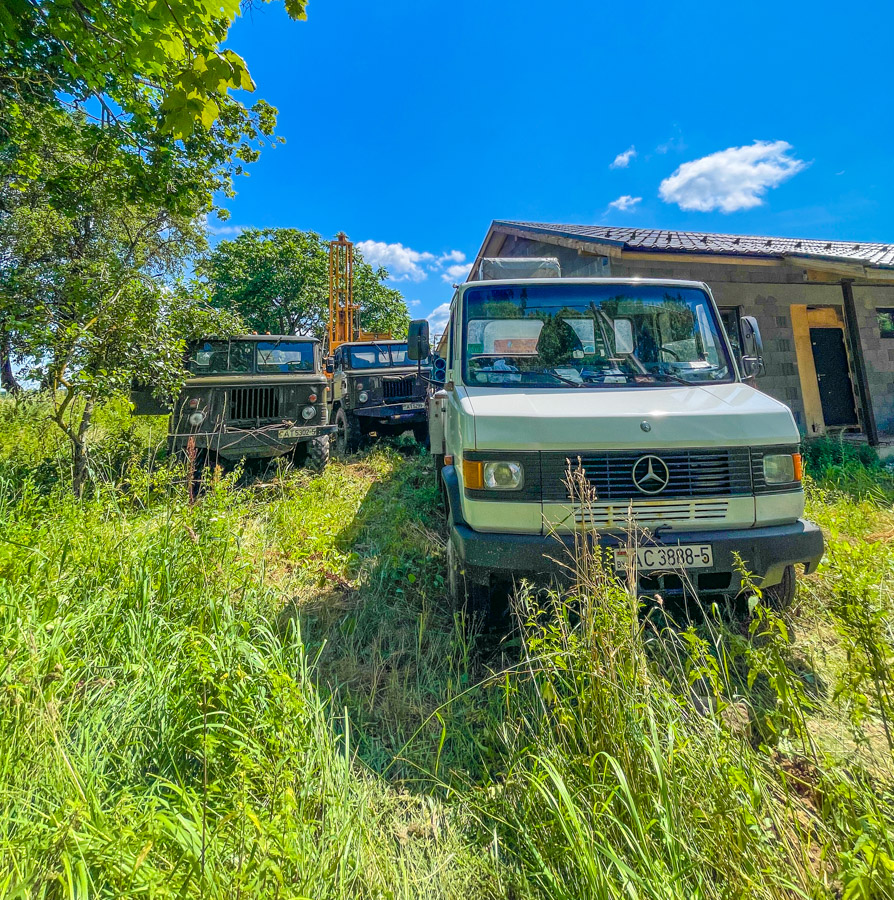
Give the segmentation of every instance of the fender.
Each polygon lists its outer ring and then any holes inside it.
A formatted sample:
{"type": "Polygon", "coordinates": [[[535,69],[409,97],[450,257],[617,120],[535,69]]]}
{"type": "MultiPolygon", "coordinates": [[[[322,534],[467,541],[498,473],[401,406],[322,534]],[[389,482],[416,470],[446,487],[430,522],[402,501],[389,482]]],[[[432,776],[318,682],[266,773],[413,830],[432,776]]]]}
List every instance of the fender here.
{"type": "Polygon", "coordinates": [[[451,527],[458,526],[468,526],[462,513],[461,494],[455,465],[446,465],[442,470],[441,476],[448,502],[448,522],[451,527]]]}

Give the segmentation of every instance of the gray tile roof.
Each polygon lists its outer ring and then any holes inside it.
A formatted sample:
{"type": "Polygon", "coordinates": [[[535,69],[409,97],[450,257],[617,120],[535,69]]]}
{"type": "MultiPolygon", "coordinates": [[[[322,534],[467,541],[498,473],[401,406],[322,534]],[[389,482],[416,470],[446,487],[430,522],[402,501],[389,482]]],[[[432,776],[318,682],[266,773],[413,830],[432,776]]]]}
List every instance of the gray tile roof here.
{"type": "Polygon", "coordinates": [[[495,220],[493,226],[497,231],[501,225],[541,234],[549,234],[592,242],[613,244],[630,250],[675,253],[716,254],[775,258],[793,256],[842,261],[878,267],[894,267],[894,244],[788,238],[675,231],[641,228],[538,223],[495,220]]]}

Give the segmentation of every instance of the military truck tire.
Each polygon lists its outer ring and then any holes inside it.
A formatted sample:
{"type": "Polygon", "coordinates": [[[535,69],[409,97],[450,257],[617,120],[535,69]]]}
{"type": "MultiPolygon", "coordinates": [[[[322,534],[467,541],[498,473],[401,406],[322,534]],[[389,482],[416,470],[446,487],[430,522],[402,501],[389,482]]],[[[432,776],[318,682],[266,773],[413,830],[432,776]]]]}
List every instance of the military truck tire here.
{"type": "Polygon", "coordinates": [[[428,448],[430,444],[429,439],[429,429],[427,423],[422,423],[413,426],[413,435],[416,442],[423,447],[428,448]]]}
{"type": "Polygon", "coordinates": [[[489,621],[491,610],[491,602],[489,587],[468,579],[463,571],[452,541],[448,539],[447,548],[447,578],[448,598],[453,609],[458,612],[464,612],[468,624],[481,626],[489,621]]]}
{"type": "Polygon", "coordinates": [[[768,587],[763,592],[763,597],[767,606],[777,610],[784,610],[791,606],[795,598],[797,585],[797,578],[794,566],[790,565],[785,568],[782,580],[779,584],[768,587]]]}
{"type": "Polygon", "coordinates": [[[308,469],[316,473],[322,473],[328,464],[330,457],[330,440],[328,435],[323,435],[307,442],[307,447],[306,460],[305,464],[308,469]]]}
{"type": "Polygon", "coordinates": [[[336,426],[335,450],[336,456],[343,458],[357,451],[359,447],[361,438],[360,431],[354,418],[345,411],[342,406],[337,410],[335,422],[336,426]]]}

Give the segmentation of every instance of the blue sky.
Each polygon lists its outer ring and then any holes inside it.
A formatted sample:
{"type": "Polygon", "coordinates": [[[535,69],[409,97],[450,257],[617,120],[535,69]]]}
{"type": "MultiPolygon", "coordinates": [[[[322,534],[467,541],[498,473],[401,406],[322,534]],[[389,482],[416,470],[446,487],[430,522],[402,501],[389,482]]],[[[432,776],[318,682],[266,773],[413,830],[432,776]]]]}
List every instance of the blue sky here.
{"type": "Polygon", "coordinates": [[[260,96],[279,108],[279,132],[287,144],[265,150],[248,177],[239,180],[228,223],[211,223],[225,238],[241,227],[291,226],[328,235],[344,229],[371,260],[387,264],[416,315],[427,314],[451,298],[451,282],[462,279],[493,218],[894,242],[894,125],[890,36],[894,31],[894,3],[697,3],[491,2],[309,0],[307,22],[291,22],[278,2],[251,11],[234,25],[227,43],[246,58],[260,96]]]}

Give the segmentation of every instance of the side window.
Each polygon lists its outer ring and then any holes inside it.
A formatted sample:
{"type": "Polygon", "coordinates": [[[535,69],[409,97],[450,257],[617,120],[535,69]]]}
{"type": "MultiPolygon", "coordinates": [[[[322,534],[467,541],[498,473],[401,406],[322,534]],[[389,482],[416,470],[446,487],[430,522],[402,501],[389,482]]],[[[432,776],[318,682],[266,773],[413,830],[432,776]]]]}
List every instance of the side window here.
{"type": "Polygon", "coordinates": [[[741,311],[739,307],[721,307],[719,310],[722,323],[725,329],[730,341],[734,355],[738,364],[741,365],[742,349],[742,344],[740,328],[740,323],[741,311]]]}

